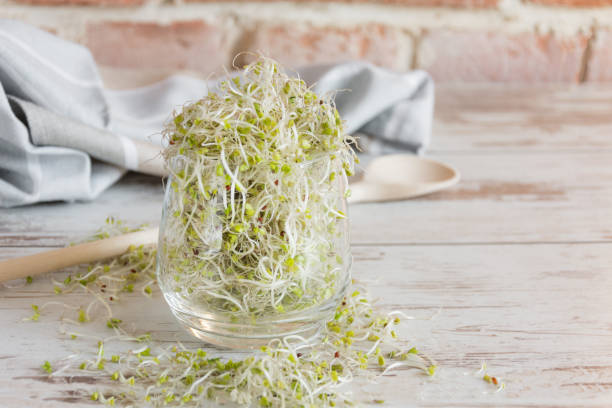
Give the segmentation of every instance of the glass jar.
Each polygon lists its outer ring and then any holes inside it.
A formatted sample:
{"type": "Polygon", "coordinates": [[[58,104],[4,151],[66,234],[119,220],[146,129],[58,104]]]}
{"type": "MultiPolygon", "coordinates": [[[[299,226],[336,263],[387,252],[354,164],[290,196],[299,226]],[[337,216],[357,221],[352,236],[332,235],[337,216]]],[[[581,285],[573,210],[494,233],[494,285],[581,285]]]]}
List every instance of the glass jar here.
{"type": "Polygon", "coordinates": [[[166,189],[159,237],[157,271],[159,284],[166,300],[178,321],[197,337],[207,342],[231,348],[249,348],[261,346],[273,338],[296,335],[309,341],[316,337],[326,321],[332,317],[350,282],[350,253],[346,197],[347,179],[330,170],[343,167],[333,155],[296,164],[290,171],[290,178],[281,168],[271,172],[268,181],[249,184],[242,192],[239,184],[221,172],[198,174],[186,157],[175,157],[171,164],[173,177],[169,179],[166,189]]]}

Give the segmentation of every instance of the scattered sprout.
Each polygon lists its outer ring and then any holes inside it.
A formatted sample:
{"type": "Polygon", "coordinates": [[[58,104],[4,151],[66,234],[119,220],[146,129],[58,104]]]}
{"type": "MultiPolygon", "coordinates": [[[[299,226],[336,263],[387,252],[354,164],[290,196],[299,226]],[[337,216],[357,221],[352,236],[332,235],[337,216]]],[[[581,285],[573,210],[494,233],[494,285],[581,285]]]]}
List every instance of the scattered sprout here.
{"type": "MultiPolygon", "coordinates": [[[[107,405],[111,403],[122,406],[201,406],[208,400],[233,402],[244,406],[262,404],[269,407],[295,407],[304,406],[331,407],[345,404],[352,399],[344,393],[343,386],[357,376],[369,378],[374,375],[382,375],[399,364],[420,369],[427,374],[431,365],[429,360],[416,354],[416,348],[405,349],[391,334],[396,322],[392,316],[379,312],[372,304],[366,289],[354,286],[338,305],[335,315],[324,327],[321,343],[308,347],[297,336],[273,340],[258,351],[240,360],[228,360],[219,355],[211,355],[200,348],[190,349],[179,343],[164,347],[161,342],[154,341],[148,333],[140,336],[125,334],[115,338],[121,342],[146,343],[130,351],[117,353],[105,358],[105,341],[98,342],[97,353],[74,365],[74,369],[87,370],[88,375],[109,379],[115,383],[113,387],[96,390],[90,399],[107,405]]],[[[119,271],[130,271],[136,263],[147,262],[156,256],[154,251],[149,251],[141,257],[123,256],[121,263],[114,259],[108,261],[110,276],[121,276],[119,271]]],[[[98,322],[112,325],[121,323],[120,319],[91,314],[92,325],[98,322]]],[[[108,304],[110,316],[119,304],[108,304]]],[[[51,370],[51,364],[46,362],[44,366],[51,370]]],[[[114,288],[121,291],[120,282],[114,288]]]]}
{"type": "Polygon", "coordinates": [[[482,377],[483,381],[484,381],[497,387],[497,393],[505,388],[505,384],[501,380],[494,376],[490,376],[486,371],[486,363],[483,363],[481,369],[477,372],[480,373],[484,373],[482,377]]]}
{"type": "Polygon", "coordinates": [[[122,323],[122,319],[112,318],[107,321],[107,327],[110,328],[115,328],[119,327],[119,324],[122,323]]]}
{"type": "MultiPolygon", "coordinates": [[[[406,354],[391,336],[387,316],[378,312],[372,307],[366,291],[360,287],[360,295],[345,297],[338,308],[341,318],[329,322],[323,334],[324,342],[307,348],[296,336],[271,341],[267,346],[261,347],[260,351],[241,360],[228,360],[209,355],[202,349],[190,349],[180,344],[163,347],[152,345],[111,358],[113,365],[101,368],[101,373],[119,384],[114,389],[104,390],[105,400],[99,390],[100,401],[108,401],[112,396],[118,405],[137,405],[147,402],[154,406],[200,406],[207,400],[233,402],[242,405],[257,405],[271,407],[297,407],[309,404],[319,407],[332,407],[351,400],[343,393],[342,386],[358,375],[369,377],[368,364],[378,373],[383,373],[393,364],[402,364],[400,356],[406,354]],[[366,340],[368,333],[377,333],[379,340],[373,342],[366,340]],[[361,338],[350,345],[341,340],[347,338],[361,338]],[[382,357],[382,353],[396,356],[388,361],[382,357]]],[[[416,356],[405,365],[421,369],[425,373],[430,373],[432,366],[423,358],[416,356]]],[[[97,359],[91,359],[80,366],[95,365],[97,359]]],[[[100,343],[97,358],[103,355],[103,343],[100,343]]]]}
{"type": "MultiPolygon", "coordinates": [[[[74,323],[86,323],[92,319],[92,314],[98,313],[99,308],[105,314],[109,327],[117,328],[121,320],[114,317],[109,303],[119,300],[123,293],[129,293],[135,290],[141,290],[146,292],[145,288],[149,288],[149,293],[152,293],[149,285],[156,283],[155,268],[155,261],[156,249],[152,246],[131,246],[125,254],[114,258],[88,265],[84,271],[77,272],[73,271],[62,280],[53,280],[55,293],[59,294],[83,291],[91,295],[91,303],[77,308],[70,307],[66,309],[75,317],[65,317],[64,321],[74,323]]],[[[107,217],[106,225],[95,234],[92,239],[102,239],[126,233],[139,231],[146,227],[145,225],[135,228],[126,227],[123,222],[112,217],[107,217]]],[[[44,304],[41,309],[45,308],[44,304]]]]}
{"type": "Polygon", "coordinates": [[[433,376],[435,373],[437,369],[437,367],[436,365],[432,365],[427,368],[427,373],[431,376],[433,376]]]}
{"type": "Polygon", "coordinates": [[[25,320],[34,321],[38,321],[40,317],[40,309],[38,305],[34,304],[32,304],[31,307],[33,311],[33,315],[28,318],[23,319],[25,320]]]}
{"type": "Polygon", "coordinates": [[[82,309],[79,309],[78,316],[78,321],[82,323],[86,322],[90,319],[88,319],[86,311],[82,309]]]}

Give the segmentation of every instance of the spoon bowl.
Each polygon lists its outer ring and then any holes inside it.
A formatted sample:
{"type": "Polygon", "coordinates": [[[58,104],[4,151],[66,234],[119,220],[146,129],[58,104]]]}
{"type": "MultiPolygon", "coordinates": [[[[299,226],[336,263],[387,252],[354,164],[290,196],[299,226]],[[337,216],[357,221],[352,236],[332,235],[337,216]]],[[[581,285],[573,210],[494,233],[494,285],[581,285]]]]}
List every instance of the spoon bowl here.
{"type": "Polygon", "coordinates": [[[455,185],[460,179],[459,171],[450,166],[434,160],[410,154],[385,155],[374,159],[366,168],[361,178],[350,185],[351,190],[350,203],[365,202],[373,202],[402,200],[432,193],[455,185]]]}

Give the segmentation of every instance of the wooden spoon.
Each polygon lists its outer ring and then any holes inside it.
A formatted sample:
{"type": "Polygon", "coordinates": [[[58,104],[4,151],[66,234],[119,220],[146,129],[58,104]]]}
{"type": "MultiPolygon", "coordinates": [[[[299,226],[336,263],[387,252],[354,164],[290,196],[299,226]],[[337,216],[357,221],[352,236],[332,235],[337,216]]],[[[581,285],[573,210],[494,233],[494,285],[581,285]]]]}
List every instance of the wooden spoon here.
{"type": "Polygon", "coordinates": [[[460,178],[458,171],[449,166],[434,160],[410,154],[398,154],[382,156],[375,159],[367,166],[361,178],[350,184],[351,194],[349,198],[349,203],[366,202],[374,202],[402,200],[435,192],[452,186],[458,182],[460,178]]]}
{"type": "Polygon", "coordinates": [[[0,282],[37,275],[75,265],[93,262],[121,255],[126,252],[131,245],[137,246],[144,245],[156,245],[158,238],[158,228],[152,228],[136,232],[129,233],[105,239],[89,242],[60,249],[52,250],[0,262],[0,282]]]}

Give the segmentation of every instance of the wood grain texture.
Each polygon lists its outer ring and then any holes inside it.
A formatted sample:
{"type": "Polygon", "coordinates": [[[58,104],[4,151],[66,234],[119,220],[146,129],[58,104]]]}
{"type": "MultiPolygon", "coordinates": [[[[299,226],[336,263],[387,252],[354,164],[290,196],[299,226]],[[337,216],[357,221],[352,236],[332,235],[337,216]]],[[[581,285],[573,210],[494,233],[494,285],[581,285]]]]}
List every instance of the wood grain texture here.
{"type": "MultiPolygon", "coordinates": [[[[414,371],[399,370],[391,376],[379,380],[379,385],[365,387],[371,399],[385,398],[391,406],[423,405],[428,406],[507,404],[516,403],[572,406],[587,403],[596,406],[612,399],[612,360],[609,352],[612,341],[612,299],[609,295],[612,290],[612,244],[497,245],[442,245],[426,247],[396,246],[355,247],[353,275],[380,298],[379,305],[389,310],[400,310],[421,320],[408,321],[402,328],[400,335],[437,360],[442,368],[437,377],[431,380],[414,371]],[[494,374],[504,378],[508,388],[500,394],[491,394],[491,389],[473,374],[485,360],[494,374]]],[[[31,314],[29,307],[34,300],[39,304],[56,298],[49,283],[43,279],[29,285],[2,291],[0,299],[4,344],[0,358],[0,372],[11,373],[0,380],[0,401],[4,392],[14,396],[10,383],[26,391],[12,406],[26,406],[31,400],[61,402],[68,396],[82,402],[80,390],[88,389],[93,379],[86,377],[49,379],[40,372],[40,363],[51,356],[67,356],[79,350],[96,348],[94,340],[71,340],[58,334],[58,311],[45,312],[38,323],[19,321],[31,314]]],[[[147,299],[136,294],[123,299],[124,308],[118,308],[117,317],[136,329],[151,330],[154,338],[195,344],[173,319],[161,298],[147,299]]],[[[0,253],[2,258],[21,253],[25,249],[5,248],[0,253]]],[[[89,302],[87,295],[74,294],[69,301],[74,304],[89,302]]],[[[96,334],[103,336],[109,332],[102,327],[96,334]]]]}
{"type": "MultiPolygon", "coordinates": [[[[442,370],[432,379],[401,369],[373,384],[356,383],[352,389],[363,404],[382,398],[388,407],[571,407],[575,406],[606,407],[612,405],[612,159],[612,139],[605,129],[612,129],[603,116],[608,103],[601,89],[528,89],[456,86],[439,89],[437,118],[432,155],[460,169],[464,180],[454,189],[407,202],[356,205],[351,207],[354,275],[376,295],[382,308],[401,310],[418,319],[406,322],[401,335],[437,360],[442,370]],[[503,378],[508,388],[497,394],[474,374],[485,360],[491,374],[503,378]],[[558,126],[550,132],[542,120],[558,126]],[[527,136],[535,142],[522,143],[527,136]]],[[[0,290],[0,403],[4,407],[71,407],[88,405],[86,391],[100,385],[88,376],[47,378],[39,368],[43,360],[60,359],[78,350],[95,348],[95,340],[71,340],[58,333],[59,310],[45,312],[38,323],[23,322],[31,313],[30,304],[55,299],[49,282],[42,278],[27,286],[16,282],[0,290]]],[[[136,223],[155,223],[160,215],[162,185],[153,178],[131,175],[92,203],[54,204],[0,211],[0,259],[33,253],[49,247],[61,246],[93,232],[111,214],[136,223]]],[[[124,298],[117,317],[136,329],[151,330],[155,338],[197,344],[176,324],[159,295],[150,300],[132,294],[124,298]]],[[[70,293],[70,303],[88,303],[87,295],[70,293]]],[[[105,335],[105,331],[89,326],[92,334],[105,335]]]]}
{"type": "Polygon", "coordinates": [[[505,152],[519,152],[565,151],[570,152],[611,150],[610,138],[612,131],[612,123],[609,118],[612,107],[612,84],[605,84],[577,86],[570,85],[538,86],[531,87],[495,84],[469,85],[438,85],[432,143],[429,152],[505,152]]]}
{"type": "MultiPolygon", "coordinates": [[[[612,218],[612,183],[604,181],[612,179],[612,151],[597,152],[522,153],[518,155],[501,153],[481,154],[436,154],[431,156],[457,167],[463,176],[459,185],[447,191],[411,201],[387,203],[381,208],[376,203],[351,206],[353,244],[368,245],[380,243],[401,244],[469,243],[486,242],[539,242],[612,241],[612,225],[601,221],[612,218]]],[[[59,246],[83,236],[104,222],[105,216],[112,215],[136,223],[147,222],[153,224],[159,219],[162,197],[161,183],[152,178],[141,176],[128,176],[124,182],[101,195],[99,199],[89,203],[39,205],[34,211],[30,208],[20,208],[0,212],[0,246],[59,246]]]]}

